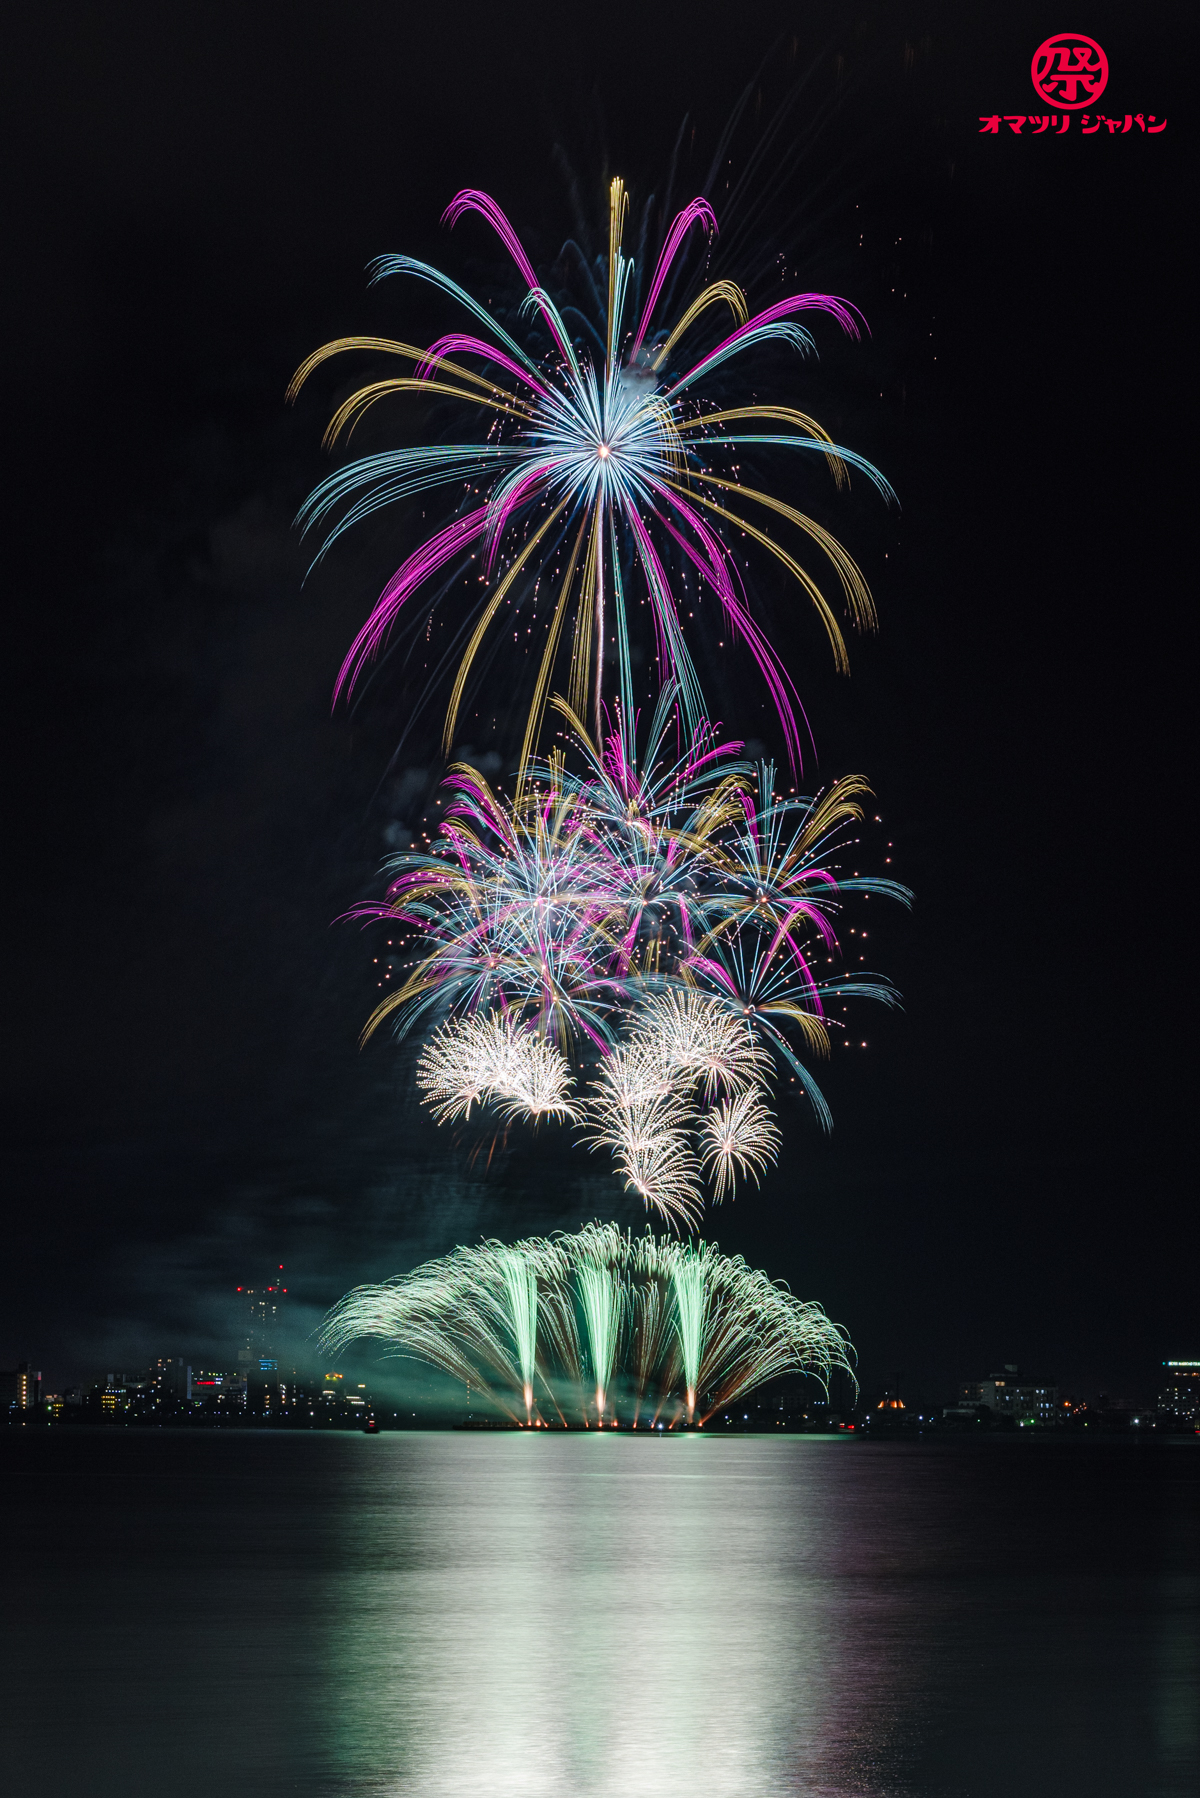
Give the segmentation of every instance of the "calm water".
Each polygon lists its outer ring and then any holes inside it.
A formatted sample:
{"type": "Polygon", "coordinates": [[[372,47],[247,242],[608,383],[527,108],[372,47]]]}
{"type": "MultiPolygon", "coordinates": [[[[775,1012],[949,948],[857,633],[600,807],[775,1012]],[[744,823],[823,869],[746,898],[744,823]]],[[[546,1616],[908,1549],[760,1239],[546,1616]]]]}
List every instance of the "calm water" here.
{"type": "Polygon", "coordinates": [[[5,1614],[0,1781],[13,1798],[267,1798],[278,1793],[465,1798],[772,1798],[776,1794],[960,1794],[975,1798],[1193,1795],[1200,1786],[1200,1455],[1193,1446],[1002,1441],[934,1447],[811,1439],[402,1434],[382,1436],[134,1431],[9,1438],[2,1444],[5,1614]]]}

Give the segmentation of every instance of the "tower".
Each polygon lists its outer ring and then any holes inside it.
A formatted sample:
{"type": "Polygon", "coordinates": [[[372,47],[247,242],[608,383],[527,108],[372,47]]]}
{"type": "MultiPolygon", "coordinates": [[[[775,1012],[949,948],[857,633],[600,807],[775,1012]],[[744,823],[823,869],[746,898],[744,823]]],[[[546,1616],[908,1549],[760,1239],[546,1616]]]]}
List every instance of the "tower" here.
{"type": "Polygon", "coordinates": [[[246,1403],[248,1411],[268,1416],[279,1408],[278,1342],[284,1300],[287,1290],[282,1281],[283,1265],[279,1264],[274,1279],[258,1287],[238,1287],[238,1292],[244,1304],[245,1346],[238,1351],[238,1360],[246,1374],[246,1403]]]}

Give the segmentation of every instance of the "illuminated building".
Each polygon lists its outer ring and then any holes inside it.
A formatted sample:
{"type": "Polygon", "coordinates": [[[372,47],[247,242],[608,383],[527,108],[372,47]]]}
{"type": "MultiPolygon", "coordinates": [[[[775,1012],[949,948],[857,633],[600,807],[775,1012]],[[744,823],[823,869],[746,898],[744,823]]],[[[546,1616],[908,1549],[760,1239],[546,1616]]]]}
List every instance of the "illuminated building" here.
{"type": "Polygon", "coordinates": [[[1059,1390],[1056,1384],[1021,1384],[1015,1388],[1012,1401],[1012,1414],[1020,1427],[1051,1424],[1056,1421],[1060,1409],[1059,1390]]]}
{"type": "Polygon", "coordinates": [[[160,1407],[190,1396],[189,1385],[192,1370],[180,1356],[170,1357],[160,1357],[151,1363],[149,1370],[149,1383],[156,1405],[160,1407]]]}
{"type": "Polygon", "coordinates": [[[882,1397],[873,1405],[867,1407],[863,1422],[865,1428],[883,1435],[895,1434],[917,1425],[918,1419],[908,1408],[900,1395],[900,1376],[896,1373],[891,1383],[883,1388],[882,1397]]]}
{"type": "Polygon", "coordinates": [[[190,1400],[233,1400],[240,1404],[246,1392],[246,1380],[242,1371],[227,1372],[217,1370],[193,1369],[188,1366],[186,1392],[190,1400]]]}
{"type": "Polygon", "coordinates": [[[245,1304],[246,1335],[245,1346],[238,1351],[238,1360],[245,1373],[245,1403],[249,1411],[266,1415],[277,1412],[287,1397],[287,1385],[280,1385],[277,1343],[287,1289],[282,1284],[282,1263],[274,1281],[257,1288],[241,1287],[237,1289],[245,1304]]]}
{"type": "Polygon", "coordinates": [[[1003,1373],[960,1383],[956,1413],[963,1414],[974,1408],[985,1408],[998,1416],[1011,1418],[1020,1426],[1046,1425],[1056,1420],[1061,1409],[1058,1386],[1049,1380],[1036,1381],[1021,1377],[1017,1364],[1005,1364],[1003,1373]]]}
{"type": "Polygon", "coordinates": [[[1015,1389],[1015,1376],[1020,1372],[1016,1364],[1006,1364],[1002,1375],[995,1375],[980,1379],[960,1382],[958,1393],[958,1408],[976,1408],[983,1407],[1002,1414],[1011,1414],[1011,1402],[1015,1389]]]}
{"type": "Polygon", "coordinates": [[[1163,1385],[1158,1397],[1158,1409],[1179,1421],[1200,1427],[1200,1360],[1170,1360],[1163,1363],[1163,1385]]]}
{"type": "Polygon", "coordinates": [[[6,1413],[12,1411],[32,1411],[41,1399],[41,1373],[31,1369],[28,1361],[20,1363],[14,1370],[0,1370],[0,1410],[6,1413]]]}
{"type": "MultiPolygon", "coordinates": [[[[248,1323],[246,1349],[252,1353],[270,1356],[274,1351],[282,1308],[282,1300],[287,1290],[280,1279],[259,1288],[241,1287],[237,1289],[244,1301],[248,1323]]],[[[277,1271],[281,1277],[283,1269],[281,1263],[277,1271]]]]}
{"type": "Polygon", "coordinates": [[[102,1418],[109,1420],[126,1415],[138,1405],[150,1391],[150,1379],[111,1371],[89,1392],[90,1408],[94,1410],[98,1409],[102,1418]]]}

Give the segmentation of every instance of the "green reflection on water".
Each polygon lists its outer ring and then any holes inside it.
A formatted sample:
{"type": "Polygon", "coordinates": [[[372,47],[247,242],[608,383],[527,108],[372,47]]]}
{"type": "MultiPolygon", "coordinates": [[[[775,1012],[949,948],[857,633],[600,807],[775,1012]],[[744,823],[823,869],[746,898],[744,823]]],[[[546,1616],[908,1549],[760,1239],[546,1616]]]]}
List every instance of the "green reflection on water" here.
{"type": "Polygon", "coordinates": [[[814,1545],[831,1528],[829,1473],[841,1446],[800,1440],[727,1442],[691,1437],[640,1440],[594,1433],[564,1437],[390,1436],[363,1446],[385,1456],[348,1481],[339,1529],[345,1567],[331,1600],[329,1693],[333,1762],[352,1791],[356,1769],[373,1772],[372,1792],[519,1795],[606,1794],[738,1798],[783,1790],[790,1761],[813,1759],[846,1675],[839,1662],[843,1629],[814,1545]]]}

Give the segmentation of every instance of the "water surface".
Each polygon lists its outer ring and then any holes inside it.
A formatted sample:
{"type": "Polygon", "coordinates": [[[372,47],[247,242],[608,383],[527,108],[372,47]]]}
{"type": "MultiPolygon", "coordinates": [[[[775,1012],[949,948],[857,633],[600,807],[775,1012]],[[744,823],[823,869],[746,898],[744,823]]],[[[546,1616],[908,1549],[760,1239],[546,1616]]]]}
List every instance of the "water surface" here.
{"type": "Polygon", "coordinates": [[[811,1438],[398,1433],[381,1435],[117,1430],[10,1437],[1,1447],[7,1572],[3,1661],[5,1790],[26,1798],[267,1798],[286,1793],[350,1798],[790,1798],[790,1794],[1093,1798],[1193,1794],[1200,1785],[1200,1451],[1188,1444],[999,1441],[912,1446],[811,1438]]]}

